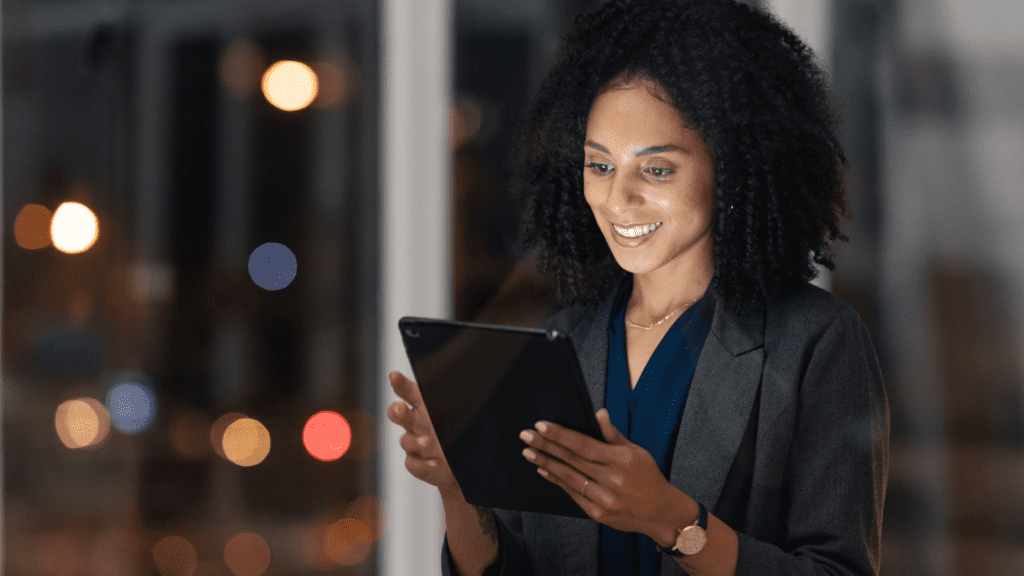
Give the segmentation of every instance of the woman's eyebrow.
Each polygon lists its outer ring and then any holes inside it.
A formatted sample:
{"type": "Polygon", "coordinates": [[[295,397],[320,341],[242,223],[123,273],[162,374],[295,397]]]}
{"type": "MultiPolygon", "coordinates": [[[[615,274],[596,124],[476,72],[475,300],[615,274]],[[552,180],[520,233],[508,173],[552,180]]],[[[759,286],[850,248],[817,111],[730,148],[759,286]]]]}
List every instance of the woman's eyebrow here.
{"type": "Polygon", "coordinates": [[[642,148],[635,153],[636,156],[655,154],[666,152],[674,152],[685,153],[685,150],[678,146],[669,144],[670,145],[662,145],[642,148]]]}
{"type": "MultiPolygon", "coordinates": [[[[686,153],[686,150],[676,145],[669,144],[667,145],[661,145],[642,148],[635,152],[635,156],[655,154],[666,152],[673,152],[686,153]]],[[[603,153],[610,154],[607,148],[591,140],[587,140],[585,143],[585,147],[593,148],[603,153]]]]}

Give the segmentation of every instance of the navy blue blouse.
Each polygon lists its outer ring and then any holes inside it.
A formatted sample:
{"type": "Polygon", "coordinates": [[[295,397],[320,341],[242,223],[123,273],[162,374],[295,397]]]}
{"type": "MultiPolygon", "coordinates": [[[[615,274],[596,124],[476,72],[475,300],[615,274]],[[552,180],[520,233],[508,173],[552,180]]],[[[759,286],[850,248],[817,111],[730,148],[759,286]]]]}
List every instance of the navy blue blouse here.
{"type": "MultiPolygon", "coordinates": [[[[631,279],[620,290],[612,309],[612,320],[609,324],[609,348],[605,404],[612,422],[623,435],[652,454],[663,474],[668,477],[675,440],[697,362],[710,328],[713,311],[706,294],[679,317],[659,343],[646,365],[634,390],[631,386],[626,349],[625,312],[632,286],[631,279]]],[[[657,576],[660,572],[659,556],[653,540],[645,535],[623,532],[602,525],[600,537],[601,562],[604,576],[657,576]]]]}

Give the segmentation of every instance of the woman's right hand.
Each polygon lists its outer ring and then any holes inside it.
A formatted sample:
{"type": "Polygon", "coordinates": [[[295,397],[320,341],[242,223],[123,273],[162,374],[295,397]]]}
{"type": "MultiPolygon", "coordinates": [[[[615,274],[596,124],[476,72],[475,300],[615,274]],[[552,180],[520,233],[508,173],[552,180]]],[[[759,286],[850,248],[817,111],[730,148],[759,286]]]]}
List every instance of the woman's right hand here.
{"type": "Polygon", "coordinates": [[[393,389],[403,401],[396,401],[389,406],[386,412],[389,420],[405,429],[406,433],[400,438],[400,444],[406,453],[405,466],[413,476],[438,488],[443,492],[461,492],[444,455],[422,399],[418,385],[398,371],[392,371],[388,376],[393,389]]]}

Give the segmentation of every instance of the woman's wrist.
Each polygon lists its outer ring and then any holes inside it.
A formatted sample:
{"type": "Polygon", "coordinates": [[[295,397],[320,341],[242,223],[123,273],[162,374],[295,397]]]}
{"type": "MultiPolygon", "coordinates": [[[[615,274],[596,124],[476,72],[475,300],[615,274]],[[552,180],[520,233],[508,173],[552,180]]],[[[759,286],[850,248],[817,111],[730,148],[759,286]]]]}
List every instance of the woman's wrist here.
{"type": "Polygon", "coordinates": [[[655,519],[651,530],[647,535],[659,545],[665,548],[672,549],[676,544],[676,540],[679,530],[684,527],[693,524],[697,519],[699,508],[697,502],[680,490],[672,486],[669,497],[665,500],[668,504],[655,519]]]}

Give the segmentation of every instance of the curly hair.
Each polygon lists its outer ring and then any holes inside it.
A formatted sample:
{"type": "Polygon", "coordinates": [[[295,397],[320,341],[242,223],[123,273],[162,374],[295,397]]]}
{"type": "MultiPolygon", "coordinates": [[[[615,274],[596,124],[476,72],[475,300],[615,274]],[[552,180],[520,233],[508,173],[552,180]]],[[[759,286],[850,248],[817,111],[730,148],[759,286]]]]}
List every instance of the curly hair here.
{"type": "Polygon", "coordinates": [[[584,141],[589,110],[597,95],[607,88],[636,81],[656,83],[668,95],[686,124],[699,132],[714,159],[717,212],[714,231],[715,271],[710,287],[733,312],[754,305],[816,277],[814,262],[834,270],[831,240],[846,240],[837,223],[846,214],[845,159],[837,134],[839,119],[825,76],[808,47],[770,14],[731,0],[611,0],[596,10],[577,17],[562,46],[559,59],[545,79],[529,111],[521,121],[521,135],[516,156],[516,188],[525,202],[524,245],[541,249],[541,273],[554,276],[562,304],[594,304],[627,274],[616,264],[583,196],[584,141]]]}

